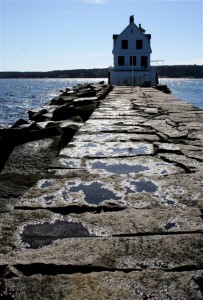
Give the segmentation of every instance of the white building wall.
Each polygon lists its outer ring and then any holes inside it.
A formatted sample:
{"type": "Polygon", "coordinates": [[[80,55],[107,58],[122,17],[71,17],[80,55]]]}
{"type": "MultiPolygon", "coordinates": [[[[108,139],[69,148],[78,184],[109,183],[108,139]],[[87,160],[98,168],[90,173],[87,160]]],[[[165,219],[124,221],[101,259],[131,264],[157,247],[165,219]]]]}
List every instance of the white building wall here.
{"type": "Polygon", "coordinates": [[[134,66],[134,69],[140,69],[141,67],[141,56],[147,56],[148,60],[148,63],[147,68],[151,67],[150,66],[150,55],[151,51],[150,42],[149,38],[133,23],[130,23],[126,28],[114,41],[114,47],[113,51],[114,57],[114,68],[117,69],[124,70],[131,66],[130,65],[130,56],[136,56],[137,60],[136,61],[136,66],[134,66]],[[124,56],[125,58],[125,66],[119,66],[118,63],[118,56],[124,56]],[[136,49],[136,40],[141,40],[143,41],[143,45],[142,49],[136,49]],[[122,49],[121,45],[122,41],[123,40],[128,40],[128,49],[122,49]]]}
{"type": "Polygon", "coordinates": [[[128,85],[137,86],[143,86],[141,85],[150,86],[155,86],[157,83],[157,78],[156,71],[152,70],[143,72],[136,71],[130,72],[132,71],[117,71],[111,70],[110,73],[110,83],[113,85],[117,85],[124,86],[128,85]]]}
{"type": "Polygon", "coordinates": [[[139,54],[128,54],[124,53],[126,54],[120,54],[114,55],[114,69],[117,70],[128,70],[133,68],[133,70],[139,70],[146,69],[141,66],[141,57],[143,56],[147,56],[147,61],[148,61],[146,70],[147,69],[148,71],[150,68],[150,58],[149,54],[145,53],[139,54]],[[119,66],[118,63],[118,56],[124,56],[125,61],[125,65],[123,66],[119,66]],[[130,63],[130,56],[136,56],[136,65],[134,66],[133,67],[130,63]]]}
{"type": "Polygon", "coordinates": [[[130,24],[122,31],[120,35],[113,35],[114,41],[113,51],[114,59],[114,68],[110,72],[110,83],[117,85],[156,85],[157,81],[157,77],[155,71],[151,69],[150,64],[150,60],[151,48],[150,41],[151,35],[146,35],[140,25],[139,26],[135,25],[133,15],[130,19],[130,24]],[[128,40],[128,45],[127,49],[122,49],[122,40],[128,40]],[[142,48],[137,50],[136,44],[137,39],[142,41],[142,48]],[[136,57],[136,64],[132,65],[130,62],[130,57],[136,57]],[[120,57],[124,57],[124,64],[122,65],[118,63],[120,57]]]}

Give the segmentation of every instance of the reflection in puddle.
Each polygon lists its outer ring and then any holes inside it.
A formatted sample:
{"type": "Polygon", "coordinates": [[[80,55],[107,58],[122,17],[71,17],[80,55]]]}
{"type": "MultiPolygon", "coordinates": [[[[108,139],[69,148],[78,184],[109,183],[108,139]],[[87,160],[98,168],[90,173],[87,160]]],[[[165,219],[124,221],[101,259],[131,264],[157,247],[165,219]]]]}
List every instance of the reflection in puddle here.
{"type": "Polygon", "coordinates": [[[91,204],[98,204],[103,201],[108,200],[121,200],[121,198],[117,196],[116,195],[116,194],[109,190],[105,188],[103,188],[101,183],[95,182],[88,185],[82,184],[77,185],[79,186],[74,186],[70,187],[70,192],[78,192],[82,191],[84,193],[85,197],[85,201],[91,204]]]}
{"type": "Polygon", "coordinates": [[[182,208],[185,206],[183,205],[182,205],[174,200],[168,199],[166,198],[168,197],[162,197],[161,205],[162,204],[163,205],[182,208]]]}
{"type": "Polygon", "coordinates": [[[69,168],[77,168],[77,165],[75,161],[67,159],[60,159],[59,162],[63,165],[69,168]]]}
{"type": "Polygon", "coordinates": [[[124,174],[137,173],[148,170],[150,169],[146,166],[141,165],[137,165],[119,164],[112,164],[112,165],[105,163],[97,161],[97,162],[92,163],[92,169],[103,169],[107,171],[108,172],[118,174],[124,174]]]}
{"type": "Polygon", "coordinates": [[[178,224],[174,223],[168,222],[170,223],[166,223],[164,227],[166,230],[169,230],[175,227],[177,227],[177,225],[178,224]]]}
{"type": "Polygon", "coordinates": [[[108,149],[112,150],[115,153],[126,153],[130,155],[146,154],[148,154],[149,150],[146,146],[143,146],[135,148],[133,147],[120,148],[114,147],[108,149]]]}
{"type": "Polygon", "coordinates": [[[135,193],[135,190],[130,189],[132,188],[126,187],[126,194],[135,193]]]}
{"type": "Polygon", "coordinates": [[[143,180],[131,182],[131,184],[135,185],[136,187],[137,192],[146,192],[153,193],[157,191],[158,190],[158,186],[156,186],[153,182],[148,180],[145,180],[141,179],[143,180]]]}
{"type": "Polygon", "coordinates": [[[76,185],[76,182],[74,181],[69,181],[68,184],[69,185],[71,186],[76,185]]]}
{"type": "Polygon", "coordinates": [[[30,224],[25,226],[23,231],[21,234],[21,239],[23,244],[25,244],[25,248],[31,248],[35,249],[40,248],[44,246],[50,245],[52,242],[58,239],[61,239],[77,237],[89,237],[90,235],[88,231],[83,225],[82,223],[78,222],[73,222],[58,220],[57,219],[54,223],[50,223],[46,222],[39,224],[30,224]]]}
{"type": "Polygon", "coordinates": [[[41,184],[41,188],[47,188],[53,186],[53,183],[50,181],[47,180],[45,181],[41,184]]]}
{"type": "Polygon", "coordinates": [[[83,147],[97,147],[97,144],[90,142],[86,143],[84,143],[83,147]]]}
{"type": "Polygon", "coordinates": [[[55,197],[56,196],[51,195],[49,196],[45,196],[44,199],[46,202],[46,204],[51,204],[53,201],[55,197]]]}
{"type": "Polygon", "coordinates": [[[104,155],[104,153],[100,151],[96,152],[94,156],[97,157],[103,157],[104,155]]]}
{"type": "Polygon", "coordinates": [[[76,167],[75,162],[70,160],[67,162],[67,163],[69,167],[76,167]]]}

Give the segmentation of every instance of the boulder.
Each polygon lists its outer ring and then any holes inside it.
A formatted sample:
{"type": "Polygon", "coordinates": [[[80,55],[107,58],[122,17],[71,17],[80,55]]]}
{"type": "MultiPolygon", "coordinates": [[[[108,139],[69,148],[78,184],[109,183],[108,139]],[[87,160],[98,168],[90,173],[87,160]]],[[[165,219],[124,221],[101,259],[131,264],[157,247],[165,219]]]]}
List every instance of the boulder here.
{"type": "Polygon", "coordinates": [[[73,117],[76,113],[76,112],[75,108],[74,108],[69,105],[65,104],[63,105],[62,105],[55,109],[53,112],[52,120],[57,121],[67,119],[73,117]]]}
{"type": "Polygon", "coordinates": [[[47,109],[44,108],[36,112],[28,110],[30,111],[28,111],[29,119],[37,122],[41,122],[46,120],[46,116],[45,118],[44,114],[48,113],[47,109]]]}
{"type": "Polygon", "coordinates": [[[12,125],[11,128],[17,128],[21,126],[21,125],[30,124],[28,122],[23,119],[20,119],[12,125]]]}

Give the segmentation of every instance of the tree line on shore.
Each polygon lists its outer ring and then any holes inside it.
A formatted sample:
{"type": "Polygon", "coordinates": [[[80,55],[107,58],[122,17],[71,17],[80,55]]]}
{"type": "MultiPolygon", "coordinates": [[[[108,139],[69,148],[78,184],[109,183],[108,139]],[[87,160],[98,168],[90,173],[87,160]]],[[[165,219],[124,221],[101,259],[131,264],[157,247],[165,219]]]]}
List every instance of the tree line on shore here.
{"type": "MultiPolygon", "coordinates": [[[[64,70],[59,70],[43,72],[42,71],[28,72],[9,71],[5,72],[0,72],[0,78],[107,78],[108,76],[109,68],[96,68],[92,69],[86,69],[64,70]]],[[[178,78],[182,77],[197,78],[203,78],[203,65],[162,65],[158,66],[152,66],[157,72],[160,77],[178,78]]]]}

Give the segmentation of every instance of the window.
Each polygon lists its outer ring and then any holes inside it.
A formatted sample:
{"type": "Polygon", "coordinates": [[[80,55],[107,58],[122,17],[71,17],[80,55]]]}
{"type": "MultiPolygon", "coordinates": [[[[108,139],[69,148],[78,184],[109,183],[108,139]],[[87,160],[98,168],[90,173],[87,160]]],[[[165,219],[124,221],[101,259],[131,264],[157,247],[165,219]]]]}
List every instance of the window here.
{"type": "Polygon", "coordinates": [[[135,66],[136,64],[136,56],[130,56],[130,63],[131,67],[132,65],[135,66]]]}
{"type": "Polygon", "coordinates": [[[143,49],[143,40],[136,40],[136,49],[143,49]]]}
{"type": "Polygon", "coordinates": [[[128,40],[122,40],[121,43],[121,48],[124,49],[128,49],[128,40]]]}
{"type": "Polygon", "coordinates": [[[141,66],[147,68],[148,64],[148,57],[146,56],[141,56],[141,66]]]}
{"type": "Polygon", "coordinates": [[[118,56],[118,65],[120,66],[124,66],[125,63],[124,56],[118,56]]]}

